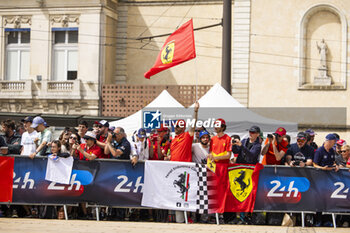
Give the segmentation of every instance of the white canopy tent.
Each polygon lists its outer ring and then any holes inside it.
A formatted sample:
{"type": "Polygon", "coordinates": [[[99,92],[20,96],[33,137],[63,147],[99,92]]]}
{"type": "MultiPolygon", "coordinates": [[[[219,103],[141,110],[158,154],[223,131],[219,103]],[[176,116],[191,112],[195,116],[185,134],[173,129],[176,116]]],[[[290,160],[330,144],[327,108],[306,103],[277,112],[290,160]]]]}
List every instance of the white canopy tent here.
{"type": "MultiPolygon", "coordinates": [[[[298,128],[296,123],[290,122],[286,122],[267,118],[257,114],[247,108],[241,104],[228,93],[221,85],[217,83],[203,96],[198,100],[200,106],[199,115],[199,119],[204,120],[210,118],[221,118],[225,119],[227,126],[226,133],[230,134],[237,134],[241,136],[247,136],[248,132],[247,131],[252,125],[256,125],[260,127],[264,134],[273,132],[279,127],[283,127],[287,130],[287,134],[291,134],[292,137],[296,133],[298,128]]],[[[193,107],[194,105],[190,106],[193,107]]]]}
{"type": "MultiPolygon", "coordinates": [[[[128,136],[130,136],[137,130],[142,127],[143,122],[142,113],[142,109],[137,112],[125,118],[116,121],[110,122],[109,121],[110,126],[118,127],[122,127],[125,131],[128,136]]],[[[168,91],[164,90],[163,90],[160,95],[156,98],[143,109],[150,108],[179,108],[183,109],[184,107],[183,105],[178,102],[175,98],[170,95],[168,91]]]]}

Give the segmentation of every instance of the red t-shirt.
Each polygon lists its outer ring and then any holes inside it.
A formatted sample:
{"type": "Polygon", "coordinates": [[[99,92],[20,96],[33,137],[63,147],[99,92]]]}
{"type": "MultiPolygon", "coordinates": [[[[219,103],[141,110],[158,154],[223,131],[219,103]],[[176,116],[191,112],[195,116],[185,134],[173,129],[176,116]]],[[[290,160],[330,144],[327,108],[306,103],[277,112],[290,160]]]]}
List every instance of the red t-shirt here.
{"type": "Polygon", "coordinates": [[[192,146],[193,136],[189,136],[191,135],[187,132],[185,132],[183,133],[175,136],[175,137],[171,142],[170,147],[171,157],[170,161],[188,162],[192,162],[192,146]]]}
{"type": "MultiPolygon", "coordinates": [[[[211,151],[214,157],[214,158],[222,156],[227,155],[227,153],[232,151],[231,138],[226,134],[225,133],[222,137],[218,137],[217,135],[211,138],[210,147],[210,153],[211,151]]],[[[229,159],[225,160],[215,160],[216,162],[221,163],[229,163],[229,159]]]]}
{"type": "MultiPolygon", "coordinates": [[[[274,153],[273,150],[272,144],[270,144],[270,145],[267,152],[264,156],[262,162],[263,165],[281,165],[281,161],[277,161],[274,153]]],[[[276,143],[277,150],[280,152],[281,150],[285,152],[286,154],[288,147],[287,149],[288,143],[287,141],[283,139],[281,143],[279,144],[276,143]]],[[[265,144],[265,146],[268,142],[268,139],[266,139],[265,144]]]]}
{"type": "MultiPolygon", "coordinates": [[[[155,141],[154,145],[153,143],[153,158],[149,158],[149,160],[159,160],[158,153],[158,141],[155,141]]],[[[170,142],[168,141],[163,142],[165,143],[161,143],[160,148],[162,152],[164,150],[167,155],[170,146],[170,142]]]]}
{"type": "MultiPolygon", "coordinates": [[[[100,135],[98,139],[99,142],[106,143],[106,141],[108,134],[104,135],[100,135]]],[[[102,152],[101,158],[110,158],[109,154],[104,154],[104,149],[101,148],[101,152],[102,152]]]]}
{"type": "MultiPolygon", "coordinates": [[[[90,154],[92,154],[96,155],[97,158],[102,158],[103,156],[103,154],[101,148],[96,144],[87,150],[86,148],[86,144],[80,144],[80,147],[85,151],[90,154]]],[[[82,160],[88,160],[88,159],[84,157],[84,155],[80,152],[78,150],[79,154],[79,159],[82,160]]]]}

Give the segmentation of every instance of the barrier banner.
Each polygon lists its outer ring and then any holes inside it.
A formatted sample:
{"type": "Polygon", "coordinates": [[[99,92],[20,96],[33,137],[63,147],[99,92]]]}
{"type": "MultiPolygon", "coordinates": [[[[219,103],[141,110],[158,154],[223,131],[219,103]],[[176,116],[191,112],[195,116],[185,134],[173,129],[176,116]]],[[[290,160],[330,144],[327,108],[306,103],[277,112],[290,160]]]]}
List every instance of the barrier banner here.
{"type": "Polygon", "coordinates": [[[1,189],[0,196],[0,202],[12,202],[12,196],[13,190],[12,186],[13,180],[14,160],[14,158],[10,157],[0,157],[0,185],[1,189]]]}
{"type": "MultiPolygon", "coordinates": [[[[142,192],[144,188],[144,163],[139,163],[134,167],[127,161],[118,161],[114,160],[106,161],[101,160],[89,161],[74,161],[72,173],[69,184],[65,185],[45,180],[47,158],[39,158],[31,159],[27,157],[14,157],[13,191],[12,202],[16,203],[74,204],[82,202],[91,202],[92,204],[125,207],[141,207],[142,192]]],[[[266,166],[260,172],[254,210],[267,211],[307,211],[330,212],[346,212],[350,210],[350,174],[349,169],[342,169],[338,172],[321,170],[312,168],[299,168],[266,166]]],[[[0,189],[0,195],[4,194],[4,189],[0,189]]]]}
{"type": "Polygon", "coordinates": [[[129,162],[111,161],[74,161],[70,184],[66,185],[45,180],[47,158],[39,158],[32,160],[28,158],[23,158],[15,157],[13,188],[13,202],[22,203],[44,203],[73,204],[81,202],[92,202],[100,205],[121,206],[133,207],[134,206],[140,206],[142,196],[141,191],[143,184],[143,164],[139,163],[134,168],[129,162]]]}
{"type": "Polygon", "coordinates": [[[260,174],[255,206],[255,210],[294,211],[307,211],[330,212],[340,212],[349,211],[350,207],[350,197],[349,193],[350,183],[350,173],[348,169],[342,169],[337,172],[331,171],[324,171],[312,168],[270,167],[265,167],[260,174]]]}

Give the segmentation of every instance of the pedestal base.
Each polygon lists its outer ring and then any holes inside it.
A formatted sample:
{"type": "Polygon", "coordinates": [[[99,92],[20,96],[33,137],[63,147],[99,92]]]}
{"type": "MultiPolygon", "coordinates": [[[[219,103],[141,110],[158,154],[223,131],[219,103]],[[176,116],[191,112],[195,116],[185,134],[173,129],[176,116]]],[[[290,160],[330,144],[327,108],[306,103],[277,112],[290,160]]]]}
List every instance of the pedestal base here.
{"type": "Polygon", "coordinates": [[[314,80],[313,85],[331,86],[329,85],[331,85],[331,78],[329,77],[314,77],[314,80]]]}

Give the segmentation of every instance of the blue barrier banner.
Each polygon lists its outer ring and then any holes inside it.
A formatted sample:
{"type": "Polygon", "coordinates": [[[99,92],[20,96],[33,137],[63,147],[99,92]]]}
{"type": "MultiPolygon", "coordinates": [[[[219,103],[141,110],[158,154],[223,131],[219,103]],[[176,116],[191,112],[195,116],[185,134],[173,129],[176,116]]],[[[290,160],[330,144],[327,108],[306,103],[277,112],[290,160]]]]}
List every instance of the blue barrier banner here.
{"type": "MultiPolygon", "coordinates": [[[[59,184],[45,180],[47,158],[36,158],[32,160],[24,157],[15,157],[13,187],[13,203],[54,204],[74,204],[82,202],[88,202],[99,205],[126,207],[141,207],[142,191],[144,184],[144,163],[138,163],[134,168],[129,161],[103,160],[85,161],[74,161],[70,184],[66,185],[59,184]]],[[[254,210],[265,211],[308,211],[331,212],[345,212],[350,210],[350,173],[348,169],[341,170],[337,172],[308,168],[274,167],[266,166],[260,172],[254,210]]]]}
{"type": "Polygon", "coordinates": [[[260,173],[258,188],[255,206],[255,210],[293,211],[307,211],[330,212],[344,212],[350,210],[350,197],[349,193],[350,183],[350,173],[348,169],[342,169],[337,172],[331,171],[324,171],[312,168],[270,167],[265,167],[260,173]]]}
{"type": "Polygon", "coordinates": [[[44,203],[73,204],[81,202],[91,202],[100,205],[131,207],[141,206],[144,167],[144,163],[139,163],[134,167],[128,162],[122,162],[113,160],[109,161],[74,161],[72,173],[69,185],[58,184],[54,182],[46,181],[45,178],[47,158],[37,158],[33,160],[27,158],[15,157],[13,189],[13,203],[44,203]]]}

